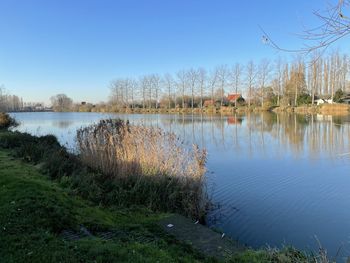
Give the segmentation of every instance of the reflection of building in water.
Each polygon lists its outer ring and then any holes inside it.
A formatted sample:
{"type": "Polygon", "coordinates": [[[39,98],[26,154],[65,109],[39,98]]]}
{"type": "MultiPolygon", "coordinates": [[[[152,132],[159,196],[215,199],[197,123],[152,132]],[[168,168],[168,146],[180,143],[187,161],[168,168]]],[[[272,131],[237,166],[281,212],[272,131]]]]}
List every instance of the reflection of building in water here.
{"type": "Polygon", "coordinates": [[[240,125],[242,122],[242,118],[239,118],[231,116],[227,118],[227,123],[230,125],[240,125]]]}

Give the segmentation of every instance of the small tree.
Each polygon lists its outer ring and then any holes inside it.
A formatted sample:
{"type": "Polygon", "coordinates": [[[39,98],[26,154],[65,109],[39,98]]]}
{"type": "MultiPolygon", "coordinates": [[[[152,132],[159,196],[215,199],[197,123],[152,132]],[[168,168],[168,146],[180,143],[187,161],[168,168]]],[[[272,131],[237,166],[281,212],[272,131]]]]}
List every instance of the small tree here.
{"type": "Polygon", "coordinates": [[[333,100],[338,103],[342,102],[342,97],[344,96],[344,92],[340,89],[339,89],[335,92],[333,100]]]}
{"type": "Polygon", "coordinates": [[[50,98],[54,111],[64,112],[69,111],[72,109],[73,104],[73,100],[66,95],[64,94],[58,94],[54,96],[53,96],[50,98]]]}

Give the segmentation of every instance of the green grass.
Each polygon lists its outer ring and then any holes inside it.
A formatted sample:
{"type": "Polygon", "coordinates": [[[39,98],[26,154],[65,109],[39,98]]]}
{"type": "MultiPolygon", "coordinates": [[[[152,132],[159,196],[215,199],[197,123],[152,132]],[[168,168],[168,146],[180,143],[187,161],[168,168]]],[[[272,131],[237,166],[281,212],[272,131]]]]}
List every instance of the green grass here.
{"type": "Polygon", "coordinates": [[[91,203],[70,194],[63,188],[40,173],[36,167],[12,158],[7,151],[0,150],[0,248],[1,262],[158,262],[207,262],[211,261],[189,247],[176,241],[171,237],[167,235],[156,225],[156,220],[165,215],[155,214],[148,210],[139,208],[114,210],[95,206],[91,203]],[[109,241],[105,241],[96,237],[90,238],[84,238],[78,241],[66,241],[60,235],[63,230],[78,230],[81,225],[85,227],[93,234],[99,231],[116,230],[126,234],[109,241]]]}

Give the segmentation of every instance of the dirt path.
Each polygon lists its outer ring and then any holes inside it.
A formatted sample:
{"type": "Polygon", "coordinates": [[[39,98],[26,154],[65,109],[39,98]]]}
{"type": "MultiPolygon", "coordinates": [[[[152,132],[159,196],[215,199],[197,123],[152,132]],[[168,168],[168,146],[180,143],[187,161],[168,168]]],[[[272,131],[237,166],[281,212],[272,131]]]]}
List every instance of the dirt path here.
{"type": "Polygon", "coordinates": [[[245,247],[237,242],[230,239],[226,237],[222,237],[222,234],[216,232],[211,229],[200,224],[196,224],[191,220],[182,216],[174,214],[162,220],[158,223],[164,230],[173,236],[180,241],[183,241],[192,245],[196,249],[200,251],[209,256],[221,259],[225,258],[236,253],[245,249],[245,247]]]}

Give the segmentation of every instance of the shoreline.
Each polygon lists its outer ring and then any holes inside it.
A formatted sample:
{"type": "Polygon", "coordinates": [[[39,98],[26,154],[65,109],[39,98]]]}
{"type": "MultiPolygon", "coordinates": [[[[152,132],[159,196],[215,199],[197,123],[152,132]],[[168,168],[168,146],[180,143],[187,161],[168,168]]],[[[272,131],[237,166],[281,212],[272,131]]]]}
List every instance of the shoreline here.
{"type": "MultiPolygon", "coordinates": [[[[12,143],[21,143],[21,140],[17,140],[22,136],[25,136],[25,134],[17,132],[0,131],[0,154],[7,164],[7,167],[0,167],[1,168],[7,171],[0,176],[0,181],[3,177],[14,176],[19,176],[30,180],[32,175],[28,178],[26,176],[22,176],[12,171],[18,171],[27,170],[32,171],[28,174],[36,174],[34,177],[36,181],[43,181],[51,187],[58,187],[58,191],[65,191],[71,198],[78,199],[87,204],[87,206],[93,206],[88,209],[95,209],[94,201],[87,196],[88,193],[82,194],[71,188],[68,178],[65,176],[60,179],[50,172],[42,173],[43,169],[45,166],[45,160],[36,159],[35,156],[28,156],[20,151],[16,151],[16,147],[10,147],[12,143]],[[13,142],[6,141],[6,136],[15,136],[11,139],[15,141],[13,142]],[[8,166],[12,166],[12,170],[8,170],[8,166]]],[[[297,259],[301,262],[307,262],[307,254],[290,247],[279,250],[275,249],[271,250],[262,248],[264,249],[255,250],[247,248],[247,249],[236,253],[223,261],[221,262],[251,262],[253,259],[256,262],[269,262],[275,259],[275,262],[285,262],[277,260],[285,258],[297,259]]],[[[156,212],[152,212],[144,208],[136,206],[136,212],[139,217],[147,219],[151,214],[158,219],[153,221],[152,225],[156,224],[158,220],[167,217],[162,213],[156,212]]],[[[94,243],[99,241],[95,239],[99,232],[101,227],[90,223],[78,223],[81,225],[90,233],[91,231],[91,245],[99,245],[94,243]],[[97,228],[98,231],[93,230],[97,228]]],[[[195,262],[199,259],[200,262],[213,262],[208,253],[205,257],[200,251],[198,252],[190,252],[187,256],[192,258],[191,262],[195,262]]],[[[111,213],[111,211],[123,211],[127,208],[118,207],[115,208],[108,206],[99,207],[100,212],[96,211],[97,215],[101,213],[111,213]]],[[[186,240],[188,238],[177,238],[172,235],[166,239],[172,243],[177,243],[192,247],[186,240]]],[[[57,234],[53,233],[55,242],[60,243],[62,230],[68,230],[72,228],[69,223],[61,225],[61,230],[57,234]]],[[[79,236],[82,235],[79,231],[75,230],[77,226],[75,226],[72,233],[79,236]]],[[[221,235],[210,230],[207,226],[204,226],[214,236],[221,235]]],[[[54,140],[50,137],[41,137],[49,141],[54,140]]],[[[154,234],[163,236],[163,234],[157,230],[154,234]]],[[[24,147],[31,147],[31,144],[25,143],[26,145],[21,144],[24,147]]],[[[125,212],[132,217],[135,216],[132,212],[125,212]]],[[[83,243],[85,239],[90,237],[83,236],[81,239],[83,243]]],[[[31,135],[26,140],[30,140],[30,138],[39,138],[31,135]]],[[[144,223],[142,219],[139,223],[141,228],[144,223]]],[[[24,189],[14,189],[14,192],[21,191],[24,189]]],[[[40,194],[42,195],[46,195],[46,190],[40,194]]],[[[28,217],[34,216],[34,214],[29,213],[28,217]]],[[[86,220],[90,221],[92,219],[86,218],[82,220],[86,220]]],[[[72,252],[68,249],[66,252],[68,254],[72,252]]],[[[62,216],[59,212],[56,216],[62,216]]],[[[80,243],[80,237],[78,241],[73,241],[80,243]]],[[[73,213],[70,210],[66,213],[73,213]]],[[[57,163],[58,166],[63,164],[57,163]]],[[[175,252],[180,256],[179,255],[179,251],[175,252]]],[[[44,211],[44,219],[46,215],[44,211]]],[[[197,227],[194,223],[193,227],[197,227]]],[[[6,197],[11,199],[11,196],[6,197]]],[[[179,248],[174,248],[178,251],[179,248]]],[[[31,238],[27,236],[25,237],[31,239],[31,238]]],[[[34,151],[33,154],[37,154],[34,151]]],[[[21,206],[19,209],[23,209],[21,206]]],[[[142,236],[145,235],[141,233],[142,236]]]]}
{"type": "MultiPolygon", "coordinates": [[[[350,105],[346,104],[324,104],[319,106],[307,105],[303,105],[296,107],[287,106],[255,107],[245,107],[245,106],[236,108],[234,107],[210,108],[206,108],[202,109],[198,108],[190,109],[192,108],[180,109],[170,109],[161,108],[157,109],[153,108],[149,109],[136,108],[132,109],[133,108],[113,109],[114,110],[93,108],[92,107],[91,111],[65,111],[65,112],[104,113],[133,114],[182,114],[205,115],[216,115],[231,116],[237,114],[244,114],[265,112],[282,113],[290,113],[310,115],[310,114],[331,115],[337,116],[342,115],[350,115],[350,105]]],[[[20,113],[53,112],[61,112],[59,111],[17,111],[9,113],[20,113]]]]}

